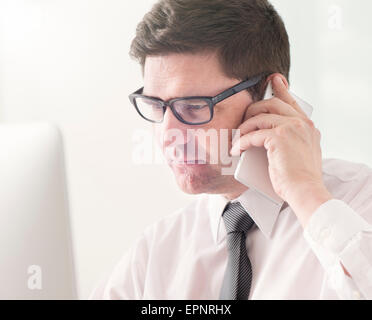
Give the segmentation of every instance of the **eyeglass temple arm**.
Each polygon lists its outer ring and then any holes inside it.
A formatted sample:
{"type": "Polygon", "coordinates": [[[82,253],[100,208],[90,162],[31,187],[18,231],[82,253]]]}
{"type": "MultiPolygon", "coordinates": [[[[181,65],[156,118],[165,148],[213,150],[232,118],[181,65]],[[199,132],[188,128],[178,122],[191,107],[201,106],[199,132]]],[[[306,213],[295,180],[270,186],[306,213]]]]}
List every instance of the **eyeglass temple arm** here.
{"type": "Polygon", "coordinates": [[[213,103],[218,103],[243,90],[253,86],[257,84],[263,77],[262,75],[257,75],[259,76],[252,77],[251,79],[244,81],[229,89],[224,92],[213,98],[213,103]]]}

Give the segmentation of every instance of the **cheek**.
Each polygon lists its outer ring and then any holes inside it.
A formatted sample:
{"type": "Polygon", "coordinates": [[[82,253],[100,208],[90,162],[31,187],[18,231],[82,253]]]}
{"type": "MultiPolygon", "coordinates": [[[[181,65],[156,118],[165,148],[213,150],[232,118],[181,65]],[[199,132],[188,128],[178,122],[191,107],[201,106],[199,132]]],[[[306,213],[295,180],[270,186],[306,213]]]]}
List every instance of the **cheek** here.
{"type": "Polygon", "coordinates": [[[152,126],[152,133],[155,140],[158,145],[160,145],[161,137],[161,130],[159,126],[160,125],[157,125],[153,123],[152,126]]]}
{"type": "Polygon", "coordinates": [[[212,124],[211,122],[211,124],[214,128],[229,129],[234,129],[238,128],[241,124],[245,114],[246,108],[239,107],[235,105],[227,105],[222,108],[218,109],[216,107],[215,114],[212,124]]]}

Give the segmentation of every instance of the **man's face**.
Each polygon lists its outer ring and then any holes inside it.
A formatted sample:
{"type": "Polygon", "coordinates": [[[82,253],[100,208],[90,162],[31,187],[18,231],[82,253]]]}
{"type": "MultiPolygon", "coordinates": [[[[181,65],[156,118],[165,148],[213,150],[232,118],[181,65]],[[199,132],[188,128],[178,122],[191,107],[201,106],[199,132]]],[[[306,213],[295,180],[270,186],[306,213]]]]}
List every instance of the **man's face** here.
{"type": "MultiPolygon", "coordinates": [[[[243,120],[246,109],[253,102],[250,95],[245,89],[214,106],[214,116],[212,121],[203,125],[188,125],[183,123],[176,118],[169,108],[166,109],[163,122],[153,124],[154,133],[157,141],[169,165],[173,171],[179,187],[185,192],[191,194],[207,193],[226,194],[232,193],[243,186],[234,179],[233,175],[223,175],[221,169],[227,166],[219,161],[211,161],[212,154],[217,155],[220,144],[225,144],[227,152],[231,149],[232,129],[237,129],[243,120]],[[202,156],[207,163],[185,164],[180,159],[174,160],[176,153],[181,151],[188,160],[198,159],[198,152],[190,157],[187,150],[191,150],[190,143],[193,137],[196,150],[203,149],[207,157],[202,156]],[[210,139],[198,139],[199,136],[187,135],[187,130],[199,130],[207,133],[211,128],[217,133],[218,141],[211,142],[210,139]],[[223,141],[220,134],[221,129],[228,129],[228,138],[223,141]],[[174,133],[176,129],[183,139],[172,139],[170,132],[174,133]]],[[[172,54],[164,56],[153,56],[147,57],[144,72],[144,95],[160,98],[165,101],[176,98],[195,96],[214,96],[239,83],[241,80],[228,78],[223,73],[216,56],[211,54],[172,54]]]]}

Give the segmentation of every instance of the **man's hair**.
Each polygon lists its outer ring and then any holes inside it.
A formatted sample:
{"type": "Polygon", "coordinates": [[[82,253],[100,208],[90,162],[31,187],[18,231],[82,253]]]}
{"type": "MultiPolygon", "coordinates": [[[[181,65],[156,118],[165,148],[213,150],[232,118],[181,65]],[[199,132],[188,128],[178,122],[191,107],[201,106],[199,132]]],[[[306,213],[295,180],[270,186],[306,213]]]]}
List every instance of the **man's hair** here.
{"type": "MultiPolygon", "coordinates": [[[[283,74],[289,81],[290,57],[290,49],[288,37],[283,21],[272,5],[266,0],[159,0],[143,18],[136,28],[136,35],[131,44],[130,56],[141,64],[143,74],[146,57],[166,55],[172,53],[192,53],[215,52],[224,73],[229,77],[244,80],[249,77],[263,73],[267,75],[277,72],[283,74]]],[[[255,99],[261,97],[263,80],[249,91],[255,99]]]]}

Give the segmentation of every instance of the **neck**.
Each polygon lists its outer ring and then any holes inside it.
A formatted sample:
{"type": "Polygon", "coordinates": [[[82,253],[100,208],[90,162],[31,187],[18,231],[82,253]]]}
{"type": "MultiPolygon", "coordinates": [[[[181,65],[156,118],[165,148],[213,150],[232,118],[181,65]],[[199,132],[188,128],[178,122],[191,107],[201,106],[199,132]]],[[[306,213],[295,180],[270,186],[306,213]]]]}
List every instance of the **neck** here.
{"type": "Polygon", "coordinates": [[[235,199],[239,197],[242,194],[249,189],[249,188],[241,184],[239,184],[239,186],[235,188],[233,192],[223,193],[220,194],[226,198],[226,199],[230,201],[235,199]]]}

